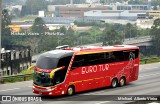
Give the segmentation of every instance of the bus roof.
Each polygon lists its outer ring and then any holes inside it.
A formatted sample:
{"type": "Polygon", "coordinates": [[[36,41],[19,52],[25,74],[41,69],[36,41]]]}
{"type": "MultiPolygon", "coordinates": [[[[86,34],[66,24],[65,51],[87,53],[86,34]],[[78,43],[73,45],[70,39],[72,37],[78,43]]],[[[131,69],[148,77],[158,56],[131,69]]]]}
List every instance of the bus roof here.
{"type": "Polygon", "coordinates": [[[68,51],[64,50],[52,50],[54,51],[49,51],[39,55],[38,59],[36,63],[36,65],[38,68],[47,69],[52,69],[56,68],[60,59],[70,56],[71,58],[74,53],[73,51],[67,50],[68,51]]]}
{"type": "Polygon", "coordinates": [[[88,55],[91,51],[91,53],[94,52],[92,53],[101,52],[114,51],[123,50],[136,49],[140,49],[136,46],[128,45],[117,45],[115,46],[92,46],[78,47],[68,48],[56,50],[49,51],[44,53],[40,55],[40,57],[44,57],[48,58],[47,57],[51,58],[55,58],[59,59],[64,57],[71,56],[75,53],[78,54],[86,54],[87,51],[88,55]]]}
{"type": "Polygon", "coordinates": [[[139,49],[139,47],[131,45],[117,45],[113,46],[87,46],[78,48],[74,48],[71,50],[73,50],[78,54],[89,54],[93,53],[106,52],[116,51],[123,50],[138,49],[139,49]]]}
{"type": "Polygon", "coordinates": [[[45,57],[56,58],[58,58],[56,59],[61,58],[73,55],[74,51],[70,50],[51,50],[53,51],[49,51],[42,54],[39,56],[45,57]]]}

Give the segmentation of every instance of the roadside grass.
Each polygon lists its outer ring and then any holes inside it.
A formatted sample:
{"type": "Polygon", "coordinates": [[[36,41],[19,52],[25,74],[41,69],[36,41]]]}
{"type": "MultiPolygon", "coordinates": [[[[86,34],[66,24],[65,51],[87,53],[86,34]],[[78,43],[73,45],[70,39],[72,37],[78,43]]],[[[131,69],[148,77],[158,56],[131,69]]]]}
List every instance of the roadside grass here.
{"type": "MultiPolygon", "coordinates": [[[[16,78],[10,78],[4,79],[2,83],[6,84],[7,83],[11,83],[24,81],[24,77],[18,77],[16,78]]],[[[33,76],[26,76],[25,81],[32,80],[33,78],[33,76]]]]}
{"type": "MultiPolygon", "coordinates": [[[[3,79],[3,82],[1,80],[1,84],[2,83],[6,84],[4,83],[9,83],[20,82],[25,80],[26,81],[34,79],[33,78],[33,76],[31,75],[29,76],[27,76],[23,77],[25,76],[21,77],[23,76],[18,77],[8,78],[3,79]]],[[[27,72],[27,71],[28,70],[23,70],[22,72],[17,75],[29,74],[27,72]]],[[[30,74],[34,73],[34,69],[33,71],[32,69],[30,74]]]]}
{"type": "Polygon", "coordinates": [[[140,60],[140,64],[146,64],[152,63],[160,62],[160,58],[155,59],[147,60],[146,59],[146,63],[145,62],[145,60],[141,61],[140,60]]]}
{"type": "MultiPolygon", "coordinates": [[[[25,74],[29,74],[29,73],[27,73],[27,70],[23,70],[20,74],[25,74]]],[[[33,72],[34,74],[34,70],[31,70],[30,73],[31,75],[33,72]]]]}

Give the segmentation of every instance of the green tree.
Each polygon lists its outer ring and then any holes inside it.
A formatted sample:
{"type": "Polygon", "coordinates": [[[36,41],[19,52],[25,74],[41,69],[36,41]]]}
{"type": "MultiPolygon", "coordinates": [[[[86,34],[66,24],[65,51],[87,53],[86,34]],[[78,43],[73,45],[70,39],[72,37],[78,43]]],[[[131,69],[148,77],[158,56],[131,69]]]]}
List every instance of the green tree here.
{"type": "Polygon", "coordinates": [[[66,30],[65,26],[62,26],[59,30],[60,33],[64,33],[65,34],[67,30],[66,30]]]}
{"type": "Polygon", "coordinates": [[[43,35],[45,31],[46,32],[47,31],[45,23],[42,18],[38,17],[37,17],[34,22],[34,23],[31,28],[31,32],[40,33],[38,34],[43,35]]]}
{"type": "Polygon", "coordinates": [[[103,33],[103,38],[102,36],[103,40],[103,45],[117,45],[122,44],[122,36],[115,31],[116,30],[110,29],[111,30],[105,29],[103,33]]]}
{"type": "Polygon", "coordinates": [[[127,23],[125,27],[125,38],[132,38],[137,36],[138,35],[137,32],[137,27],[129,23],[127,23]]]}
{"type": "Polygon", "coordinates": [[[45,37],[45,32],[47,32],[48,31],[46,27],[45,23],[42,18],[38,17],[37,17],[34,22],[29,32],[31,32],[33,34],[35,35],[33,35],[30,35],[25,38],[24,44],[28,44],[31,48],[31,52],[32,50],[33,54],[37,54],[44,49],[40,48],[42,47],[45,48],[43,46],[45,42],[42,40],[44,40],[46,36],[45,37]],[[34,34],[40,34],[38,35],[37,35],[34,34]]]}
{"type": "Polygon", "coordinates": [[[2,33],[2,47],[6,47],[7,45],[11,45],[12,41],[11,32],[10,28],[8,27],[11,23],[11,20],[10,15],[9,15],[7,10],[5,8],[2,12],[2,25],[1,29],[2,33]]]}
{"type": "Polygon", "coordinates": [[[23,5],[22,8],[20,15],[22,17],[26,15],[32,14],[31,13],[30,7],[29,9],[26,5],[25,5],[23,5]]]}
{"type": "Polygon", "coordinates": [[[126,26],[118,23],[113,24],[111,25],[111,29],[113,29],[117,31],[118,32],[124,31],[125,27],[126,26]]]}
{"type": "Polygon", "coordinates": [[[74,46],[76,43],[76,35],[75,35],[73,30],[70,28],[66,31],[66,33],[63,37],[62,35],[61,41],[61,45],[65,45],[66,44],[72,46],[74,46]]]}
{"type": "Polygon", "coordinates": [[[101,39],[100,39],[102,32],[103,31],[99,29],[101,28],[96,27],[92,27],[88,32],[92,35],[88,38],[92,38],[90,37],[94,38],[92,39],[92,43],[102,42],[101,41],[101,39]]]}
{"type": "Polygon", "coordinates": [[[155,19],[152,27],[150,31],[150,35],[152,36],[153,44],[154,47],[156,52],[157,52],[157,55],[160,56],[160,19],[156,19],[156,21],[155,19]]]}
{"type": "Polygon", "coordinates": [[[20,13],[21,13],[19,9],[17,8],[16,8],[11,11],[12,13],[11,14],[13,18],[19,18],[20,17],[20,13]]]}
{"type": "Polygon", "coordinates": [[[105,4],[106,3],[105,0],[100,0],[100,3],[105,4]]]}
{"type": "Polygon", "coordinates": [[[79,39],[79,45],[88,44],[92,43],[93,41],[93,36],[90,36],[92,35],[88,32],[84,31],[85,32],[80,32],[78,36],[79,36],[78,41],[79,39]]]}
{"type": "Polygon", "coordinates": [[[154,8],[152,9],[157,10],[157,6],[160,5],[160,1],[158,0],[151,0],[151,4],[154,8]]]}

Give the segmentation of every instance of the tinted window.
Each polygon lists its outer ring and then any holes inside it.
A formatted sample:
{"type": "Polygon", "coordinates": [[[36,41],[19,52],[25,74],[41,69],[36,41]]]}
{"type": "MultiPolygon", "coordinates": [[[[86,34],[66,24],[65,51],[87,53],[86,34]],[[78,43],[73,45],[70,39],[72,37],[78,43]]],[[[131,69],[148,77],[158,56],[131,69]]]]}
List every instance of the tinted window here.
{"type": "Polygon", "coordinates": [[[69,64],[72,57],[73,56],[69,56],[67,57],[61,58],[58,63],[58,66],[56,67],[62,67],[63,66],[68,67],[69,64]]]}
{"type": "Polygon", "coordinates": [[[72,67],[72,69],[74,69],[78,67],[87,66],[101,64],[110,63],[115,62],[126,61],[132,58],[134,58],[134,59],[138,57],[139,50],[137,49],[138,50],[120,51],[108,52],[98,53],[92,54],[80,55],[76,55],[73,62],[72,67]]]}
{"type": "Polygon", "coordinates": [[[57,58],[52,58],[48,57],[40,56],[37,61],[36,64],[37,67],[43,69],[53,69],[57,67],[57,60],[58,62],[57,58]]]}
{"type": "Polygon", "coordinates": [[[115,62],[124,61],[124,56],[123,51],[113,51],[115,52],[110,52],[109,55],[108,59],[107,57],[108,62],[115,62]]]}
{"type": "Polygon", "coordinates": [[[68,57],[61,58],[58,63],[58,66],[56,67],[60,67],[65,66],[65,68],[61,70],[55,72],[55,77],[54,75],[53,83],[56,84],[60,83],[64,81],[67,70],[72,56],[68,56],[68,57]]]}
{"type": "Polygon", "coordinates": [[[124,60],[127,61],[131,59],[131,58],[134,59],[138,58],[139,54],[139,50],[137,49],[135,50],[131,50],[123,51],[124,55],[124,60]]]}
{"type": "Polygon", "coordinates": [[[68,66],[72,56],[69,56],[61,58],[62,59],[57,58],[42,56],[40,56],[37,61],[36,65],[38,68],[47,69],[52,69],[63,66],[68,66]]]}
{"type": "Polygon", "coordinates": [[[79,67],[83,66],[84,64],[84,58],[85,60],[84,55],[78,55],[76,56],[75,56],[72,66],[73,69],[79,67]]]}
{"type": "Polygon", "coordinates": [[[105,58],[106,54],[104,53],[94,53],[96,54],[92,54],[80,55],[76,55],[75,57],[72,65],[72,69],[83,66],[88,66],[93,65],[106,63],[105,60],[105,58]]]}

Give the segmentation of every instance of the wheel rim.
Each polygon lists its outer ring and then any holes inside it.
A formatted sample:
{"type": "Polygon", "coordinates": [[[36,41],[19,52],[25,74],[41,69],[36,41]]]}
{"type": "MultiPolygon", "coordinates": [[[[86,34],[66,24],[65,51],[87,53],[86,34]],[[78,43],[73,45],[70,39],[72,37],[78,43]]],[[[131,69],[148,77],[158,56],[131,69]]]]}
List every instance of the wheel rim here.
{"type": "Polygon", "coordinates": [[[125,80],[122,78],[120,81],[120,85],[123,86],[125,84],[125,80]]]}
{"type": "Polygon", "coordinates": [[[114,81],[113,79],[112,83],[112,87],[116,87],[117,84],[115,79],[114,81]]]}
{"type": "Polygon", "coordinates": [[[70,87],[68,90],[68,94],[71,95],[73,94],[73,89],[70,87]]]}

